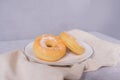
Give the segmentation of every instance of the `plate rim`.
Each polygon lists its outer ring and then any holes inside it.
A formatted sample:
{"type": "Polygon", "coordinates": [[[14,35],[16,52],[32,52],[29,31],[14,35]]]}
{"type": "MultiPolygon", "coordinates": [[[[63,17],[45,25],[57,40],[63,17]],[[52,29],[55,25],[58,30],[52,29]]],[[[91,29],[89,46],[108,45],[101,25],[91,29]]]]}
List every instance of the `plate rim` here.
{"type": "MultiPolygon", "coordinates": [[[[32,41],[25,46],[23,51],[26,56],[30,62],[31,61],[37,63],[50,65],[59,66],[65,66],[72,65],[76,63],[80,63],[83,62],[88,59],[94,54],[94,50],[92,46],[90,46],[87,42],[83,41],[79,41],[83,43],[84,43],[88,46],[89,46],[90,49],[91,47],[91,51],[92,51],[90,55],[86,58],[85,57],[81,60],[76,62],[75,61],[72,63],[63,64],[58,61],[54,62],[48,62],[40,60],[34,56],[35,59],[34,59],[28,55],[28,52],[26,52],[26,49],[29,45],[34,43],[34,41],[32,41]],[[59,62],[58,64],[56,63],[59,62]],[[85,58],[85,59],[84,60],[84,58],[85,58]]],[[[34,54],[33,53],[33,55],[34,55],[34,54]]]]}

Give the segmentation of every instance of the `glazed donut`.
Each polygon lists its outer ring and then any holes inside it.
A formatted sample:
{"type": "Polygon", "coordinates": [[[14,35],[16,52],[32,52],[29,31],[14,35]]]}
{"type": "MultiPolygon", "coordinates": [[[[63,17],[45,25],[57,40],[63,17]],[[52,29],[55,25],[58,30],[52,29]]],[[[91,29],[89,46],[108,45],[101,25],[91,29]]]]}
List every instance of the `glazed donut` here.
{"type": "Polygon", "coordinates": [[[33,50],[36,57],[42,60],[51,62],[56,61],[60,59],[65,55],[66,51],[66,47],[62,41],[58,36],[56,36],[49,34],[45,34],[43,35],[42,35],[36,38],[33,45],[33,50]]]}
{"type": "Polygon", "coordinates": [[[62,32],[60,35],[60,37],[63,41],[63,42],[70,50],[76,54],[80,55],[84,53],[85,49],[79,44],[77,42],[74,37],[73,37],[66,32],[62,32]]]}

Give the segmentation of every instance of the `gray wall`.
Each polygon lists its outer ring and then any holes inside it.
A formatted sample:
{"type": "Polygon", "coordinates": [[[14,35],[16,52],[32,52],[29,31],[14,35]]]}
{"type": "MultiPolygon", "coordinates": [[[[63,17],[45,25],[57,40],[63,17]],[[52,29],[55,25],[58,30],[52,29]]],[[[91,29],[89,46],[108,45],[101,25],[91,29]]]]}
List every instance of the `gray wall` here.
{"type": "Polygon", "coordinates": [[[62,31],[64,30],[68,30],[76,28],[82,29],[88,31],[96,31],[109,35],[118,39],[120,39],[120,14],[120,0],[0,0],[0,40],[8,40],[27,39],[34,38],[40,34],[47,33],[52,33],[57,34],[62,31]]]}

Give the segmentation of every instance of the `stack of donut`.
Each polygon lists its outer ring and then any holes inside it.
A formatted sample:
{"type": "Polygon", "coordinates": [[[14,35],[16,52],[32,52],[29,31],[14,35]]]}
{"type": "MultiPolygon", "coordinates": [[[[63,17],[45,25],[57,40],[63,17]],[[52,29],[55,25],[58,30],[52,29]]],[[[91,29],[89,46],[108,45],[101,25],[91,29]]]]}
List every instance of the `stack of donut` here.
{"type": "Polygon", "coordinates": [[[59,60],[67,54],[66,51],[67,48],[71,50],[74,54],[79,55],[83,54],[85,50],[84,47],[83,47],[79,44],[77,42],[74,37],[73,37],[69,34],[66,32],[61,32],[59,36],[55,36],[51,34],[44,34],[37,37],[34,42],[33,47],[34,54],[37,58],[45,61],[52,62],[59,60]]]}

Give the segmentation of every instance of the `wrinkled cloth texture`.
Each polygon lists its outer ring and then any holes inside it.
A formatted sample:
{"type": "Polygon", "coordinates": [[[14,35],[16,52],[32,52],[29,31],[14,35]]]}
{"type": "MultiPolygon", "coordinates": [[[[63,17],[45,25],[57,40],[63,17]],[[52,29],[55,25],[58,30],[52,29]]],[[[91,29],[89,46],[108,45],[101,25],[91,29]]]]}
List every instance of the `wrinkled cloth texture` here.
{"type": "Polygon", "coordinates": [[[81,40],[87,43],[93,48],[94,52],[94,53],[91,57],[84,61],[83,62],[74,64],[70,66],[66,66],[62,67],[58,66],[50,66],[43,64],[38,63],[30,61],[28,56],[25,55],[23,49],[15,51],[6,52],[5,54],[1,54],[0,57],[0,80],[65,80],[63,79],[72,80],[79,80],[81,77],[83,72],[94,71],[99,69],[100,67],[105,66],[114,66],[120,62],[120,44],[117,44],[103,40],[87,32],[80,30],[77,29],[73,30],[67,32],[70,34],[78,40],[81,40]]]}

